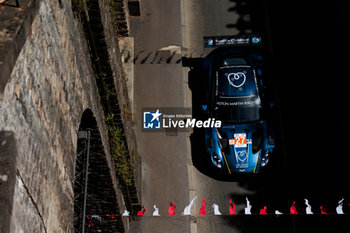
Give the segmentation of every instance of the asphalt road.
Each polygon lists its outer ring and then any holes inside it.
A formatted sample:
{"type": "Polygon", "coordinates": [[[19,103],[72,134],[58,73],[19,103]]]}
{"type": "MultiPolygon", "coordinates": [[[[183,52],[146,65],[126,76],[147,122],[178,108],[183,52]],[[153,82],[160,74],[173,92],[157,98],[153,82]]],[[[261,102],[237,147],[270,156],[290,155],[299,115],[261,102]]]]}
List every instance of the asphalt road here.
{"type": "MultiPolygon", "coordinates": [[[[141,202],[146,208],[145,216],[150,216],[154,210],[152,205],[157,205],[161,217],[168,214],[169,201],[173,202],[178,209],[189,202],[189,190],[187,162],[190,157],[190,146],[187,134],[183,133],[175,135],[162,132],[142,132],[142,108],[152,108],[156,109],[167,107],[186,107],[187,102],[186,91],[187,86],[181,63],[182,28],[181,18],[180,1],[166,0],[148,0],[141,2],[141,16],[131,19],[131,34],[134,38],[134,99],[134,116],[136,125],[135,129],[139,153],[141,160],[141,202]],[[175,49],[167,49],[171,44],[175,49]]],[[[176,221],[175,218],[162,221],[150,218],[143,218],[131,222],[131,232],[162,232],[165,228],[167,232],[190,232],[190,221],[176,221]]]]}
{"type": "Polygon", "coordinates": [[[347,179],[349,159],[347,153],[348,130],[347,115],[347,61],[342,57],[348,53],[348,46],[345,39],[347,13],[344,1],[336,1],[331,3],[317,4],[294,1],[288,4],[281,1],[185,0],[181,1],[165,0],[142,0],[141,5],[141,16],[131,19],[131,33],[135,41],[134,109],[138,143],[142,164],[142,188],[141,199],[147,210],[146,215],[150,216],[153,211],[153,205],[157,204],[161,215],[167,215],[168,201],[174,202],[177,206],[177,218],[169,220],[163,217],[158,220],[152,217],[138,218],[131,222],[132,232],[249,232],[260,230],[268,232],[307,232],[313,230],[335,229],[339,232],[349,232],[345,229],[346,217],[333,215],[329,216],[260,216],[214,217],[211,205],[217,203],[223,215],[229,215],[229,200],[233,198],[238,213],[244,213],[245,196],[251,201],[253,214],[257,214],[263,206],[268,206],[267,212],[271,214],[276,210],[287,214],[292,203],[296,201],[299,214],[305,213],[304,197],[308,199],[313,208],[314,213],[319,214],[321,204],[330,213],[334,214],[338,200],[345,198],[344,212],[350,212],[348,205],[350,199],[347,179]],[[238,33],[259,33],[265,38],[263,52],[266,58],[269,78],[266,82],[275,100],[274,120],[278,143],[274,161],[270,170],[261,176],[248,180],[233,182],[214,179],[193,165],[193,148],[195,144],[191,143],[189,133],[178,133],[174,135],[163,133],[148,133],[141,130],[143,107],[191,107],[193,94],[188,85],[189,69],[181,64],[181,57],[203,57],[211,51],[203,48],[203,35],[233,35],[238,33]],[[181,212],[194,196],[198,196],[192,209],[194,218],[180,217],[181,212]],[[207,216],[197,216],[203,197],[207,200],[207,216]],[[172,50],[161,49],[168,47],[172,50]]]}

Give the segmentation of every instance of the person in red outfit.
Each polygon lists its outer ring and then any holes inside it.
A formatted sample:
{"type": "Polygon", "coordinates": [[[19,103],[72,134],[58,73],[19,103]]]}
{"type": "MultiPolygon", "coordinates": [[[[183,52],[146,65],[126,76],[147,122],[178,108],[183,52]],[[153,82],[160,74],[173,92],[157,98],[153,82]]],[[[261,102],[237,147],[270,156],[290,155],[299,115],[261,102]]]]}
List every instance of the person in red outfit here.
{"type": "Polygon", "coordinates": [[[145,207],[143,205],[140,211],[138,211],[137,216],[144,216],[144,214],[146,211],[145,207]]]}
{"type": "Polygon", "coordinates": [[[232,201],[232,199],[230,199],[230,215],[237,215],[237,213],[235,209],[235,205],[232,201]]]}
{"type": "Polygon", "coordinates": [[[168,210],[168,215],[176,215],[175,212],[175,210],[176,206],[170,201],[168,201],[170,205],[169,209],[168,210]]]}
{"type": "Polygon", "coordinates": [[[290,214],[298,214],[297,209],[296,211],[296,207],[295,200],[290,208],[290,214]]]}
{"type": "Polygon", "coordinates": [[[205,212],[206,205],[206,201],[204,198],[202,201],[202,205],[199,211],[199,214],[202,215],[206,215],[206,210],[205,212]]]}
{"type": "Polygon", "coordinates": [[[322,214],[329,214],[325,211],[327,210],[321,205],[320,207],[321,213],[322,214]]]}
{"type": "Polygon", "coordinates": [[[266,207],[265,205],[263,209],[260,209],[260,215],[267,215],[266,209],[268,208],[266,207]]]}

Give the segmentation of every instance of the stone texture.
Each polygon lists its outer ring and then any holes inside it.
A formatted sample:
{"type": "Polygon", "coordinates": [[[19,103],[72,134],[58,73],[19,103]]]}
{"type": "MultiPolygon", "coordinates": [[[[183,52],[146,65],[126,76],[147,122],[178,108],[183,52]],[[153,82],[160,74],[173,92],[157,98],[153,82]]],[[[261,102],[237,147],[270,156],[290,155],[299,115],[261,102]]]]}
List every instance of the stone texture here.
{"type": "Polygon", "coordinates": [[[30,0],[20,0],[20,7],[16,7],[16,0],[7,0],[5,5],[0,5],[0,71],[0,99],[2,99],[4,89],[8,81],[9,81],[11,72],[16,62],[16,60],[29,34],[30,29],[34,18],[38,11],[41,0],[32,1],[30,0]]]}
{"type": "Polygon", "coordinates": [[[47,0],[41,0],[39,11],[35,17],[28,37],[18,57],[10,79],[6,86],[0,105],[0,131],[12,131],[17,142],[17,162],[16,169],[18,173],[14,191],[13,210],[10,227],[10,232],[73,232],[73,162],[77,147],[77,134],[82,114],[86,108],[91,109],[95,116],[98,124],[109,163],[111,165],[103,114],[100,105],[87,46],[82,30],[73,16],[70,0],[53,1],[47,0]]]}

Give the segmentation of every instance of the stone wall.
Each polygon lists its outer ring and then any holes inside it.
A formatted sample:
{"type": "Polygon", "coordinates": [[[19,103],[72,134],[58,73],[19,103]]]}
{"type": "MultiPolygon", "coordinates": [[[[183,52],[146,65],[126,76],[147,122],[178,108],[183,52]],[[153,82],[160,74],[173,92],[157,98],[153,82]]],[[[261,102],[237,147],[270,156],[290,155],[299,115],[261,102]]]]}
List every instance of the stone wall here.
{"type": "Polygon", "coordinates": [[[19,55],[9,81],[4,91],[3,98],[0,102],[0,131],[12,131],[17,142],[16,181],[14,189],[13,210],[11,218],[10,232],[73,232],[73,184],[74,156],[76,152],[77,134],[82,114],[88,107],[94,114],[99,127],[107,158],[111,166],[108,145],[108,138],[102,110],[100,105],[87,45],[80,25],[73,16],[70,0],[62,0],[58,1],[42,0],[40,4],[39,11],[35,17],[30,29],[29,35],[19,55]]]}

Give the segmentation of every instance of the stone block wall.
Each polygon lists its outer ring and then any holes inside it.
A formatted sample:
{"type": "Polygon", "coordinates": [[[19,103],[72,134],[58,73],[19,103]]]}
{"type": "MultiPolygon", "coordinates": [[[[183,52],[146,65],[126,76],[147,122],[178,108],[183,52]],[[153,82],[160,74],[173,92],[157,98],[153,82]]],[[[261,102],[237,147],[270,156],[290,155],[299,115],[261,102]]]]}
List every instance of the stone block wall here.
{"type": "Polygon", "coordinates": [[[14,66],[10,79],[5,88],[0,105],[0,131],[12,131],[17,144],[16,173],[11,220],[9,224],[10,232],[73,232],[73,182],[74,158],[77,147],[77,134],[82,114],[88,107],[93,112],[99,127],[107,158],[110,163],[107,132],[94,78],[94,74],[88,52],[88,47],[83,35],[82,28],[73,16],[70,0],[53,1],[49,0],[41,0],[38,12],[34,19],[28,36],[14,66]]]}

